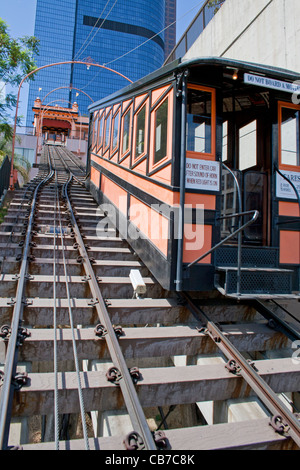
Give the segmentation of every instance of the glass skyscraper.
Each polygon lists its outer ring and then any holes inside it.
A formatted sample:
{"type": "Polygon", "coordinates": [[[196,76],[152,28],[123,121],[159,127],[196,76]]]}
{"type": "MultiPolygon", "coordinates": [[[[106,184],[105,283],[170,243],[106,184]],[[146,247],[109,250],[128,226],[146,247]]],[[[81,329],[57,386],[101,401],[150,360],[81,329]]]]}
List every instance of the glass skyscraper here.
{"type": "MultiPolygon", "coordinates": [[[[70,60],[89,61],[104,65],[121,73],[133,81],[137,80],[157,69],[163,65],[166,51],[170,49],[170,38],[166,35],[167,46],[165,47],[165,25],[175,17],[166,13],[166,9],[176,15],[176,0],[56,0],[52,2],[45,0],[37,0],[35,30],[34,35],[40,39],[39,54],[36,58],[37,66],[70,60]]],[[[47,68],[36,73],[35,81],[30,84],[28,100],[27,126],[31,126],[33,120],[32,105],[38,96],[42,99],[54,89],[60,88],[47,96],[43,103],[67,107],[76,100],[81,114],[85,116],[89,104],[127,85],[128,81],[112,72],[92,66],[67,64],[47,68]]]]}

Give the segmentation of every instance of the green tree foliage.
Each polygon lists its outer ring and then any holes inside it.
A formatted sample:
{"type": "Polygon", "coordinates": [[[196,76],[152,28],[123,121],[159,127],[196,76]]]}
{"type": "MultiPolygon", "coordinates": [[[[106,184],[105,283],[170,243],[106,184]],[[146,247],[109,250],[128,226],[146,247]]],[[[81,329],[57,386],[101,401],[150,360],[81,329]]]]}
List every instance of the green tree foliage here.
{"type": "Polygon", "coordinates": [[[214,13],[216,13],[220,8],[224,2],[226,0],[211,0],[209,3],[209,7],[215,8],[214,9],[214,13]]]}
{"type": "MultiPolygon", "coordinates": [[[[39,40],[32,36],[27,36],[16,39],[12,38],[9,33],[8,26],[4,20],[0,17],[0,81],[13,87],[18,86],[22,79],[26,75],[36,68],[36,67],[33,57],[34,54],[38,54],[38,46],[39,40]]],[[[9,123],[10,116],[9,112],[16,106],[16,94],[11,92],[7,94],[0,104],[0,132],[6,141],[12,139],[12,128],[9,123]]]]}
{"type": "MultiPolygon", "coordinates": [[[[31,167],[31,163],[23,156],[15,152],[14,159],[14,167],[18,172],[22,179],[24,184],[28,183],[31,167]]],[[[0,168],[6,156],[7,155],[11,155],[12,151],[12,146],[11,141],[5,140],[0,134],[0,168]]],[[[16,137],[17,142],[19,137],[16,137]]]]}

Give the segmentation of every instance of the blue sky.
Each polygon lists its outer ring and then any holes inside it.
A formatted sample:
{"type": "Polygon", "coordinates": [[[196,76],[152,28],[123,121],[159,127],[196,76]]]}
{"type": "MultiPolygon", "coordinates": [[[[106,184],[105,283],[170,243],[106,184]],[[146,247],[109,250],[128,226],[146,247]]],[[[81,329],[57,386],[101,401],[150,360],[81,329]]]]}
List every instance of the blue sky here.
{"type": "MultiPolygon", "coordinates": [[[[19,37],[27,35],[33,35],[34,31],[36,0],[0,0],[0,15],[2,19],[4,19],[9,26],[11,36],[15,37],[19,37]]],[[[199,10],[204,0],[177,0],[177,39],[180,39],[185,30],[193,19],[196,14],[199,10]]],[[[26,107],[28,90],[28,86],[25,84],[22,89],[20,105],[20,114],[26,116],[26,107]]]]}
{"type": "MultiPolygon", "coordinates": [[[[36,0],[0,0],[0,16],[7,22],[10,27],[11,34],[16,37],[28,34],[29,35],[33,34],[34,28],[35,14],[36,0]]],[[[177,18],[178,22],[177,27],[178,30],[177,35],[178,39],[182,35],[186,28],[192,20],[203,2],[203,0],[177,0],[177,18]]]]}

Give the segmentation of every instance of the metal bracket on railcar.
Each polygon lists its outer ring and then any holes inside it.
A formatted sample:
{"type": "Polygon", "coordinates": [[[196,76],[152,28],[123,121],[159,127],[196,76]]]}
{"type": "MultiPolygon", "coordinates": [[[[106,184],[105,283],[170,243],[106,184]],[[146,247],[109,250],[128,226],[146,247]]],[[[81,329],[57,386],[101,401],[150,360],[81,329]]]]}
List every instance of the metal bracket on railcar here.
{"type": "Polygon", "coordinates": [[[189,76],[189,70],[187,69],[183,71],[176,75],[176,95],[178,99],[181,96],[182,92],[182,83],[184,76],[185,78],[189,76]]]}

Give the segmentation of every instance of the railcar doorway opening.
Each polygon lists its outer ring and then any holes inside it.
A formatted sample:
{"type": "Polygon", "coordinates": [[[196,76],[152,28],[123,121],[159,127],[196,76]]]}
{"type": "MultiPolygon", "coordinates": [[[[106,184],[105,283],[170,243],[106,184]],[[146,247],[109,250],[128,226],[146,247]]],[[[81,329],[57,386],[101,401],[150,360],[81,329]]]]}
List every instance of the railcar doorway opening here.
{"type": "MultiPolygon", "coordinates": [[[[255,210],[259,210],[259,216],[255,223],[247,227],[243,233],[243,244],[257,246],[269,246],[271,242],[271,223],[270,219],[271,201],[272,153],[271,149],[272,135],[272,108],[270,104],[270,92],[241,86],[224,92],[223,97],[222,150],[222,160],[223,164],[221,185],[222,191],[221,214],[225,216],[230,214],[255,210]],[[234,173],[240,187],[242,197],[241,208],[236,184],[230,170],[234,173]]],[[[223,239],[238,228],[239,221],[238,217],[221,220],[221,235],[223,239]]],[[[237,237],[230,240],[231,244],[237,241],[237,237]]]]}

